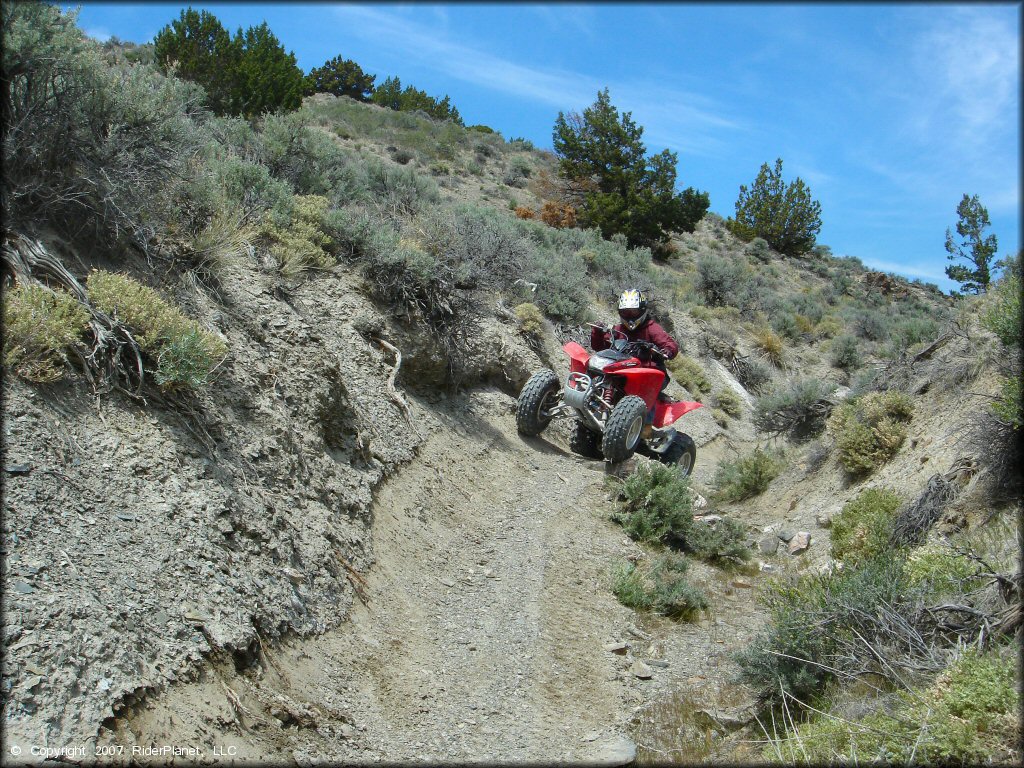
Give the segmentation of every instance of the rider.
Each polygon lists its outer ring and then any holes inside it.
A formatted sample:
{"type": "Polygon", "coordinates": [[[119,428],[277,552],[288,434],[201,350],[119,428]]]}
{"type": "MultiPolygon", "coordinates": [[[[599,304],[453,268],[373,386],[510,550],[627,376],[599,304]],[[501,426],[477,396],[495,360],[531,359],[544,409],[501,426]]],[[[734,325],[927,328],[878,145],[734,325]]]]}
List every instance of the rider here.
{"type": "MultiPolygon", "coordinates": [[[[678,343],[666,332],[664,328],[649,316],[647,295],[641,289],[629,288],[621,293],[618,300],[618,311],[621,322],[612,329],[617,338],[624,336],[629,341],[644,341],[653,343],[661,354],[648,354],[650,364],[658,368],[665,374],[660,397],[665,399],[664,391],[670,379],[664,361],[675,357],[679,351],[678,343]]],[[[611,347],[612,332],[594,326],[591,335],[591,346],[595,352],[611,347]]]]}

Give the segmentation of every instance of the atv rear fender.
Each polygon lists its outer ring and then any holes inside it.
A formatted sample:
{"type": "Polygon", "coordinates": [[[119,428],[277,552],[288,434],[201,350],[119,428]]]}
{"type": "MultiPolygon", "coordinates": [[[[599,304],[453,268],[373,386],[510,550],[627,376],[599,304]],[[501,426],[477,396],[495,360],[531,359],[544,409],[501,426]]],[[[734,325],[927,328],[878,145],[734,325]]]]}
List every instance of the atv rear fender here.
{"type": "Polygon", "coordinates": [[[702,403],[686,401],[679,401],[671,403],[667,403],[659,399],[656,401],[653,425],[659,428],[667,427],[676,421],[682,416],[698,408],[702,407],[702,403]]]}

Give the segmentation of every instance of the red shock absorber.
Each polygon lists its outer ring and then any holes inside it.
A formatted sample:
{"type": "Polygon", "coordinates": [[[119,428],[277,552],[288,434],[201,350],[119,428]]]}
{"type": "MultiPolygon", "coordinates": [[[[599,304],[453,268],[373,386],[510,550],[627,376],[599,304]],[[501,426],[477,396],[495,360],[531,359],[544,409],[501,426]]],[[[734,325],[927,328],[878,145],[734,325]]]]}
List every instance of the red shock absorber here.
{"type": "Polygon", "coordinates": [[[612,387],[608,386],[602,390],[602,397],[605,403],[611,408],[614,393],[612,387]]]}

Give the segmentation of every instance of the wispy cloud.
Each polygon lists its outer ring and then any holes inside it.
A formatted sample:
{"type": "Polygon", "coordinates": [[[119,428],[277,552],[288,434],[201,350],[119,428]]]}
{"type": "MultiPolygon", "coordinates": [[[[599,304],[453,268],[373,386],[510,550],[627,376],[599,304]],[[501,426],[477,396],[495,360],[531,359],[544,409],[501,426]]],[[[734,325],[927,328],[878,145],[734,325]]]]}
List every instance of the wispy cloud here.
{"type": "Polygon", "coordinates": [[[893,262],[875,258],[862,258],[862,262],[867,266],[876,270],[894,273],[906,276],[915,277],[937,283],[941,285],[950,282],[944,271],[924,268],[914,264],[893,262]]]}
{"type": "Polygon", "coordinates": [[[111,38],[111,34],[107,29],[99,27],[92,27],[84,30],[85,35],[100,42],[105,42],[111,38]]]}
{"type": "Polygon", "coordinates": [[[984,6],[969,8],[953,8],[947,13],[934,14],[930,23],[919,35],[912,50],[913,62],[929,87],[922,94],[932,116],[948,118],[961,141],[976,142],[984,141],[994,132],[1001,132],[1013,126],[1018,118],[1018,93],[1020,66],[1019,35],[1006,13],[993,14],[984,6]]]}
{"type": "Polygon", "coordinates": [[[374,41],[377,46],[401,51],[404,56],[454,78],[510,94],[565,108],[589,103],[599,87],[598,81],[578,73],[556,70],[544,70],[516,63],[481,50],[448,40],[437,30],[428,28],[399,16],[372,8],[352,6],[333,8],[336,17],[344,21],[348,32],[374,41]]]}
{"type": "MultiPolygon", "coordinates": [[[[645,82],[603,82],[589,75],[557,68],[544,68],[516,62],[447,38],[442,31],[376,8],[344,6],[334,9],[335,16],[344,22],[349,32],[374,40],[378,47],[387,46],[446,76],[502,93],[551,106],[563,111],[580,110],[593,103],[598,91],[607,86],[611,90],[613,103],[622,111],[632,111],[637,122],[645,126],[645,139],[651,144],[693,153],[721,151],[725,145],[720,136],[722,130],[736,128],[735,123],[720,114],[721,110],[706,97],[673,89],[653,87],[645,82]]],[[[579,23],[587,28],[585,15],[579,23]]]]}

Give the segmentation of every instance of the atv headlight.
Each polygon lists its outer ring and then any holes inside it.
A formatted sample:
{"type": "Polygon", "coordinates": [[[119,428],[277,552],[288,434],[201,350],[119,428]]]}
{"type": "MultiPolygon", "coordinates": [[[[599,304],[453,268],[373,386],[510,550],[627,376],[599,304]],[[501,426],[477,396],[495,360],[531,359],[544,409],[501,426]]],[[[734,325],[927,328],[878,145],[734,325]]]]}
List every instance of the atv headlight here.
{"type": "Polygon", "coordinates": [[[598,371],[603,371],[604,368],[616,362],[615,360],[605,357],[593,356],[588,362],[588,367],[598,371]]]}

